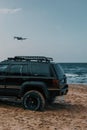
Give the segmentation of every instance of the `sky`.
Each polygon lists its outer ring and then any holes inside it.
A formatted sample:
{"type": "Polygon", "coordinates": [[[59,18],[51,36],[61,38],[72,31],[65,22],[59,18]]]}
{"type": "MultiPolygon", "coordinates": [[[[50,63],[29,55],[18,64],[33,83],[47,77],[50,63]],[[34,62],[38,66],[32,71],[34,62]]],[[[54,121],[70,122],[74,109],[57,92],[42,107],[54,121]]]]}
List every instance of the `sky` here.
{"type": "Polygon", "coordinates": [[[56,62],[87,62],[87,0],[0,0],[0,60],[6,59],[8,57],[21,56],[44,56],[53,57],[56,62]],[[13,36],[25,37],[29,38],[28,39],[24,41],[20,41],[14,40],[13,36]]]}

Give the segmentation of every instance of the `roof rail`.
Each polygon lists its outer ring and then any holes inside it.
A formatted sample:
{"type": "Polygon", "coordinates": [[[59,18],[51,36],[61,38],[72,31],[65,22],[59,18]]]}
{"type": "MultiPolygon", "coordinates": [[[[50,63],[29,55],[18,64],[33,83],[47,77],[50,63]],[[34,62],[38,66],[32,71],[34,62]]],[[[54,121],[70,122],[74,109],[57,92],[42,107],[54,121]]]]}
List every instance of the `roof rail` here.
{"type": "Polygon", "coordinates": [[[12,60],[21,61],[31,61],[44,62],[48,62],[53,61],[53,58],[42,56],[16,56],[13,58],[8,58],[8,60],[12,60]]]}

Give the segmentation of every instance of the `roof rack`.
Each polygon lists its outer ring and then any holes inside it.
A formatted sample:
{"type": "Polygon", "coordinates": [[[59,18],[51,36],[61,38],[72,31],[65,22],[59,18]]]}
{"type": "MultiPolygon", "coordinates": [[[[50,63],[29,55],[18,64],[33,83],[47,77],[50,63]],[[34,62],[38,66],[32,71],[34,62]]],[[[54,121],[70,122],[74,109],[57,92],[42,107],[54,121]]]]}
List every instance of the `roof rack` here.
{"type": "Polygon", "coordinates": [[[44,62],[48,62],[53,61],[53,58],[42,56],[16,56],[13,58],[8,58],[8,60],[22,61],[31,61],[44,62]]]}

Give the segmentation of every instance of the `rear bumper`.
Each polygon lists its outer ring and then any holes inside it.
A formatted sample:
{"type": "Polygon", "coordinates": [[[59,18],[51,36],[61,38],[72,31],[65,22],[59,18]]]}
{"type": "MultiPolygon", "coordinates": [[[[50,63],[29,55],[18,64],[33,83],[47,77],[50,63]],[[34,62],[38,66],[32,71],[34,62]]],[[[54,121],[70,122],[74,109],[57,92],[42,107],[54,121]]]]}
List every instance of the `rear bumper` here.
{"type": "Polygon", "coordinates": [[[66,95],[68,92],[68,85],[66,85],[61,89],[60,89],[58,93],[60,94],[58,94],[59,96],[66,95]]]}
{"type": "Polygon", "coordinates": [[[49,91],[50,93],[50,97],[53,97],[65,95],[68,93],[68,85],[66,84],[65,86],[60,89],[55,90],[51,90],[49,91]]]}

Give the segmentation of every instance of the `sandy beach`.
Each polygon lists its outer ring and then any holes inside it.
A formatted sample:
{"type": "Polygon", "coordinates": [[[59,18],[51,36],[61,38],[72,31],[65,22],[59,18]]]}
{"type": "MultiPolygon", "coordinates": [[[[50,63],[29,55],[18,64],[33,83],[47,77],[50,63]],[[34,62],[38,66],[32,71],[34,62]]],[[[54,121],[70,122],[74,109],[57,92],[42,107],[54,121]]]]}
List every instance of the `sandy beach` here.
{"type": "Polygon", "coordinates": [[[85,85],[69,85],[69,91],[67,95],[65,97],[64,95],[64,100],[61,98],[60,97],[56,99],[55,103],[51,106],[46,106],[44,112],[35,112],[27,110],[25,110],[22,108],[20,103],[16,103],[3,101],[0,101],[0,130],[87,130],[87,86],[85,85]]]}

